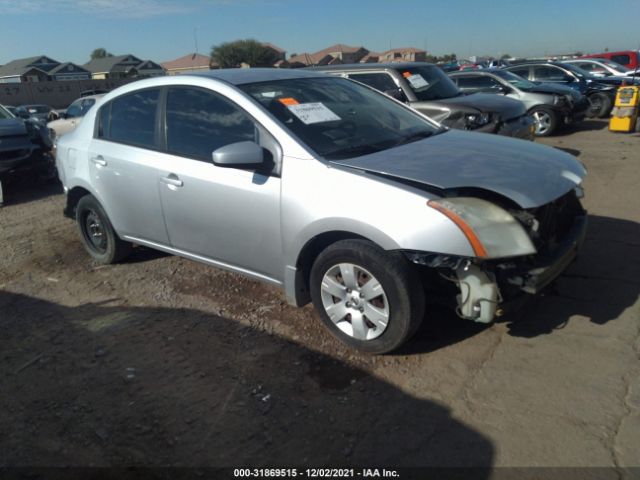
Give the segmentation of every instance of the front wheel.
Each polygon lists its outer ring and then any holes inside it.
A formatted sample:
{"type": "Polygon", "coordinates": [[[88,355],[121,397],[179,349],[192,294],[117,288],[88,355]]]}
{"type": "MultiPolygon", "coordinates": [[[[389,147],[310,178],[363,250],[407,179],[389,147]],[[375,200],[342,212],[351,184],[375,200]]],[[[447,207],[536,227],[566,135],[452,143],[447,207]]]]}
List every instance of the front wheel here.
{"type": "Polygon", "coordinates": [[[596,92],[588,96],[588,100],[590,104],[589,110],[588,112],[590,117],[597,118],[603,118],[607,117],[610,113],[612,108],[612,101],[610,97],[606,94],[601,92],[596,92]]]}
{"type": "Polygon", "coordinates": [[[344,343],[363,352],[377,354],[387,353],[398,348],[414,334],[422,322],[424,311],[424,293],[420,279],[409,261],[399,252],[388,253],[370,242],[361,240],[344,240],[331,245],[318,256],[311,270],[310,286],[313,302],[322,320],[332,334],[344,343]]]}
{"type": "Polygon", "coordinates": [[[558,121],[557,113],[551,109],[541,106],[536,106],[529,113],[535,121],[535,135],[538,137],[545,137],[550,135],[557,129],[558,121]]]}
{"type": "Polygon", "coordinates": [[[111,264],[123,259],[131,252],[132,247],[131,243],[123,241],[118,237],[111,224],[106,213],[96,198],[91,195],[86,195],[80,199],[77,205],[76,212],[76,223],[84,245],[87,252],[98,262],[104,264],[111,264]]]}

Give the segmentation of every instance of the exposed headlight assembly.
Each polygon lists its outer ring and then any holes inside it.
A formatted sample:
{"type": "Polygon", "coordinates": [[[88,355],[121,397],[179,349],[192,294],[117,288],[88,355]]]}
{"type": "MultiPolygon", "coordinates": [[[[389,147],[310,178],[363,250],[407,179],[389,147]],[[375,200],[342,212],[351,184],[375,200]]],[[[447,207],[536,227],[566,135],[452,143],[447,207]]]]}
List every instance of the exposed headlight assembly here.
{"type": "Polygon", "coordinates": [[[528,255],[537,252],[529,236],[519,222],[508,212],[494,204],[481,199],[470,197],[459,197],[427,201],[428,206],[437,210],[452,220],[463,233],[471,245],[476,257],[481,258],[499,258],[528,255]]]}
{"type": "Polygon", "coordinates": [[[472,129],[477,128],[486,124],[490,122],[491,118],[490,113],[482,112],[484,113],[472,114],[465,114],[465,127],[472,129]]]}

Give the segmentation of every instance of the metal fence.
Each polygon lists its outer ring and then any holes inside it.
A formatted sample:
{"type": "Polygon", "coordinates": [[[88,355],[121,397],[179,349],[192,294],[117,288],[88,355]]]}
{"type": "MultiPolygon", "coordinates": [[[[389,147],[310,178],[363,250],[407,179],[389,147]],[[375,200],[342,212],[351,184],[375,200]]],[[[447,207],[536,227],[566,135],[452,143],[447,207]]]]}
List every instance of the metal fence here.
{"type": "Polygon", "coordinates": [[[130,82],[135,81],[135,79],[118,79],[116,80],[90,80],[68,81],[57,81],[25,83],[0,84],[0,104],[4,105],[15,106],[27,104],[45,104],[57,109],[65,108],[76,99],[80,97],[80,93],[89,90],[110,90],[130,82]]]}

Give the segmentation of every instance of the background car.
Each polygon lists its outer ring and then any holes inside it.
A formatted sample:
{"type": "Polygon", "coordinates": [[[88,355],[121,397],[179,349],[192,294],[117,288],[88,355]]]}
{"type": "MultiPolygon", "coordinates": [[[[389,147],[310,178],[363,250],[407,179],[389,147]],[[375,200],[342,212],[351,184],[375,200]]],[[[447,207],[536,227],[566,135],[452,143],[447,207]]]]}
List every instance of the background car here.
{"type": "Polygon", "coordinates": [[[622,83],[594,77],[576,66],[557,62],[543,62],[528,62],[506,67],[505,69],[533,82],[537,82],[566,85],[578,91],[587,97],[591,105],[588,112],[588,116],[603,118],[609,116],[613,107],[616,91],[616,84],[622,83]]]}
{"type": "Polygon", "coordinates": [[[53,159],[50,154],[51,144],[46,127],[36,122],[16,117],[5,108],[0,105],[0,204],[4,203],[4,190],[3,185],[12,177],[23,175],[36,171],[41,174],[51,176],[54,171],[53,159]]]}
{"type": "Polygon", "coordinates": [[[82,97],[74,101],[60,116],[57,120],[52,121],[47,124],[47,127],[54,132],[55,136],[61,136],[75,129],[89,109],[95,104],[97,99],[101,98],[105,94],[99,94],[82,97]]]}
{"type": "Polygon", "coordinates": [[[320,71],[349,78],[365,84],[406,103],[413,108],[451,128],[503,135],[533,140],[535,128],[531,119],[527,114],[524,104],[513,99],[484,94],[464,95],[447,75],[439,67],[428,63],[414,62],[407,63],[335,65],[324,67],[313,67],[313,71],[320,71]]]}
{"type": "Polygon", "coordinates": [[[607,59],[624,66],[632,70],[640,69],[640,51],[629,50],[627,51],[607,52],[585,55],[580,58],[592,58],[607,59]]]}
{"type": "Polygon", "coordinates": [[[535,294],[556,278],[574,258],[586,232],[586,214],[579,203],[580,184],[587,171],[572,155],[549,147],[503,137],[446,129],[407,106],[357,82],[304,70],[251,68],[222,70],[137,81],[106,95],[74,132],[59,138],[56,162],[67,197],[65,214],[75,219],[85,249],[98,263],[113,263],[126,257],[136,243],[229,270],[284,288],[289,302],[300,307],[312,300],[328,331],[349,346],[372,354],[397,349],[417,331],[425,312],[425,289],[446,283],[461,318],[486,323],[493,320],[501,303],[516,295],[535,294]]]}
{"type": "Polygon", "coordinates": [[[16,107],[15,114],[23,119],[31,119],[43,124],[45,124],[52,119],[53,116],[57,116],[54,110],[50,106],[42,104],[38,104],[34,105],[23,105],[16,107]]]}
{"type": "Polygon", "coordinates": [[[622,77],[626,81],[630,83],[636,83],[640,82],[640,72],[629,69],[621,65],[606,59],[576,59],[574,60],[567,60],[562,63],[574,65],[588,73],[596,77],[622,77]]]}
{"type": "Polygon", "coordinates": [[[559,87],[551,85],[535,84],[508,71],[496,69],[485,69],[476,71],[464,72],[455,72],[448,74],[461,90],[466,93],[490,93],[503,95],[521,101],[526,105],[528,113],[533,117],[536,123],[536,136],[548,136],[555,132],[557,128],[565,124],[581,121],[585,116],[590,103],[580,93],[569,88],[559,87]]]}

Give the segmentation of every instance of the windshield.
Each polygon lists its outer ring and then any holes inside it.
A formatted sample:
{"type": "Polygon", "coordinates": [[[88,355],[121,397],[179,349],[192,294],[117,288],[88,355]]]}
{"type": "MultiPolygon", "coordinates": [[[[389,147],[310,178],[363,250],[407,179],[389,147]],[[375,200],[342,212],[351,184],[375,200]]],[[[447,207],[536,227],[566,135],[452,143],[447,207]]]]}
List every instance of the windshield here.
{"type": "Polygon", "coordinates": [[[0,104],[0,119],[10,119],[15,117],[6,109],[2,106],[0,104]]]}
{"type": "Polygon", "coordinates": [[[615,70],[621,72],[628,72],[632,71],[632,70],[620,64],[607,59],[598,59],[598,62],[602,64],[606,65],[615,70]]]}
{"type": "Polygon", "coordinates": [[[461,95],[461,93],[451,79],[439,68],[435,66],[423,66],[415,67],[411,66],[397,69],[404,77],[419,101],[426,101],[446,99],[461,95]]]}
{"type": "Polygon", "coordinates": [[[597,77],[596,77],[575,65],[567,63],[562,63],[562,67],[570,71],[576,76],[581,79],[596,79],[597,81],[597,77]]]}
{"type": "Polygon", "coordinates": [[[436,126],[415,113],[384,95],[350,80],[334,77],[293,79],[254,83],[238,86],[255,99],[287,128],[319,155],[330,160],[351,158],[383,150],[428,137],[439,130],[436,126]]]}
{"type": "Polygon", "coordinates": [[[534,86],[536,85],[520,76],[508,71],[502,70],[496,70],[492,72],[493,74],[509,82],[509,83],[522,90],[529,90],[536,87],[534,86]]]}

